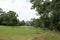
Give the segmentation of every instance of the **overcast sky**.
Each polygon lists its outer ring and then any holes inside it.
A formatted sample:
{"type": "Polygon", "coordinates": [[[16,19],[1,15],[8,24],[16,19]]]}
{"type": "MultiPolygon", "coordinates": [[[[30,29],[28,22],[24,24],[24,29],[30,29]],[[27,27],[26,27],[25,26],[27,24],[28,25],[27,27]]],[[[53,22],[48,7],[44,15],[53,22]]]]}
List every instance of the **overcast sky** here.
{"type": "Polygon", "coordinates": [[[30,0],[0,0],[0,9],[1,7],[4,11],[8,12],[10,10],[15,11],[18,15],[19,16],[18,19],[28,21],[26,20],[30,20],[32,18],[38,18],[38,16],[37,16],[35,11],[30,9],[32,4],[28,1],[30,0]]]}

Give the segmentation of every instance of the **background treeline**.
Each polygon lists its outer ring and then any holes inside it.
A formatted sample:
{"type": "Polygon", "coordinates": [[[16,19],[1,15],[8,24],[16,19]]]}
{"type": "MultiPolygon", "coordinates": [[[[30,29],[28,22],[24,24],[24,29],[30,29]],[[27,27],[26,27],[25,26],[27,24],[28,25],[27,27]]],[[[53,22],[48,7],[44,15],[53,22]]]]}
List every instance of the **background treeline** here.
{"type": "Polygon", "coordinates": [[[24,20],[22,21],[18,21],[20,20],[16,18],[19,16],[15,13],[17,12],[11,11],[7,12],[7,14],[4,10],[3,12],[3,9],[0,8],[0,25],[4,25],[11,26],[20,26],[25,25],[25,21],[24,20]]]}

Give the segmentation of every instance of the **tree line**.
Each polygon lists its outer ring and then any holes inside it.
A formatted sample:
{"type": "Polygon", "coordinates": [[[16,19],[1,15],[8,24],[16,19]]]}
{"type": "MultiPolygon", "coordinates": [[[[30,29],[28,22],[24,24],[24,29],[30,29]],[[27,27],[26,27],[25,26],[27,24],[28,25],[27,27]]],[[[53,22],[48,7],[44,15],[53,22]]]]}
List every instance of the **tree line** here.
{"type": "Polygon", "coordinates": [[[12,11],[8,11],[6,14],[5,10],[4,12],[2,8],[0,8],[0,25],[4,25],[11,26],[20,26],[25,25],[25,21],[24,20],[20,21],[21,20],[17,19],[18,15],[17,16],[16,12],[12,11]]]}

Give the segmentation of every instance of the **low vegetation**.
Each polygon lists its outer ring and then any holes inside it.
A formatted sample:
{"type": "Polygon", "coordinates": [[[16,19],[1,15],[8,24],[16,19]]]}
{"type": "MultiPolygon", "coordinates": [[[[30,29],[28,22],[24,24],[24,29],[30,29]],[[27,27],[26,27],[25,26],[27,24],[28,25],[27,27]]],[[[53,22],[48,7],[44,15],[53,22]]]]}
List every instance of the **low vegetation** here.
{"type": "Polygon", "coordinates": [[[60,40],[60,34],[58,32],[47,30],[37,29],[31,26],[19,26],[13,28],[13,30],[11,26],[0,26],[0,40],[60,40]]]}

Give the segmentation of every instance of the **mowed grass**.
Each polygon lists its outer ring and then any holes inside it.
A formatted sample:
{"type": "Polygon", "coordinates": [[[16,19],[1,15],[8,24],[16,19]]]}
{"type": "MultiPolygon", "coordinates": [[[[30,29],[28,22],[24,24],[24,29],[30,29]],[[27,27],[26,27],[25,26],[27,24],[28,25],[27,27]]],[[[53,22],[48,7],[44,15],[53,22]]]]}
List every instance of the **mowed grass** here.
{"type": "Polygon", "coordinates": [[[0,40],[60,40],[60,34],[54,31],[47,30],[43,30],[40,28],[41,29],[37,29],[31,26],[14,26],[16,27],[8,26],[0,26],[0,40]]]}
{"type": "Polygon", "coordinates": [[[0,34],[5,34],[12,35],[16,35],[20,36],[18,35],[23,36],[30,36],[38,34],[42,34],[43,33],[43,30],[39,30],[33,27],[29,26],[19,26],[15,27],[7,26],[0,26],[0,34]],[[38,32],[38,31],[42,31],[42,32],[38,32]]]}

